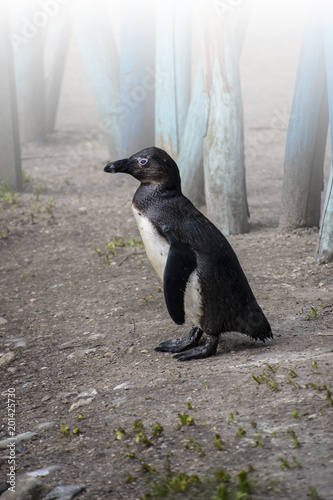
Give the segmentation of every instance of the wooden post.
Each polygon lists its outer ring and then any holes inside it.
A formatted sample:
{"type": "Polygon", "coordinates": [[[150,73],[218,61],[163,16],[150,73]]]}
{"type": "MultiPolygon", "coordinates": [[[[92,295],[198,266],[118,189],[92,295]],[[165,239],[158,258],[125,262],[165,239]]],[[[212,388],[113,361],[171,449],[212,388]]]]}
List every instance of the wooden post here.
{"type": "Polygon", "coordinates": [[[50,20],[46,31],[44,53],[44,67],[45,89],[45,124],[46,132],[49,133],[53,131],[55,123],[63,74],[69,43],[72,27],[71,19],[68,5],[57,5],[58,10],[50,20]]]}
{"type": "Polygon", "coordinates": [[[156,145],[164,149],[176,160],[180,143],[183,134],[189,102],[191,78],[190,63],[190,24],[189,19],[190,13],[189,0],[184,0],[180,2],[176,0],[160,0],[156,5],[156,72],[157,78],[155,108],[155,139],[156,145]]]}
{"type": "Polygon", "coordinates": [[[45,140],[44,99],[43,47],[44,29],[47,25],[49,18],[40,6],[37,0],[18,0],[10,3],[12,22],[9,36],[14,48],[14,62],[20,130],[20,137],[22,141],[41,141],[45,140]]]}
{"type": "Polygon", "coordinates": [[[280,226],[283,230],[289,230],[299,227],[306,227],[319,226],[322,185],[323,185],[323,169],[328,123],[325,66],[320,7],[316,2],[310,13],[309,19],[303,42],[289,124],[285,155],[280,226]]]}
{"type": "MultiPolygon", "coordinates": [[[[320,228],[318,243],[316,253],[316,258],[318,263],[324,263],[333,260],[333,165],[332,167],[326,193],[323,211],[320,228]]],[[[333,154],[333,6],[331,2],[325,1],[323,6],[322,15],[322,19],[324,31],[325,59],[326,63],[327,90],[328,98],[329,116],[332,152],[333,154]]]]}
{"type": "Polygon", "coordinates": [[[203,140],[206,133],[209,108],[209,99],[207,94],[204,90],[204,80],[202,64],[200,63],[198,67],[190,103],[186,122],[178,156],[178,164],[180,171],[182,182],[182,191],[197,207],[205,203],[204,190],[203,150],[203,140]]]}
{"type": "Polygon", "coordinates": [[[96,0],[92,2],[85,2],[77,1],[69,3],[71,10],[74,30],[79,42],[81,53],[94,96],[101,115],[100,129],[106,135],[111,157],[118,157],[120,152],[120,135],[119,118],[122,111],[119,96],[119,58],[109,19],[109,13],[103,0],[96,0]]]}
{"type": "MultiPolygon", "coordinates": [[[[207,122],[209,110],[209,97],[207,91],[204,87],[204,80],[202,62],[199,61],[196,77],[193,88],[183,136],[180,144],[180,148],[178,158],[178,164],[181,172],[183,193],[196,205],[204,204],[205,200],[205,187],[203,165],[203,143],[207,128],[207,122]]],[[[240,5],[234,6],[226,4],[217,5],[217,10],[214,14],[223,15],[230,14],[227,21],[232,23],[230,30],[233,37],[232,44],[234,44],[235,49],[234,57],[239,60],[246,30],[253,2],[252,0],[243,0],[240,5]]],[[[205,26],[200,29],[200,25],[204,24],[199,10],[195,32],[200,32],[204,35],[203,30],[205,26]]]]}
{"type": "Polygon", "coordinates": [[[155,138],[154,115],[155,88],[156,84],[155,71],[155,12],[151,0],[136,2],[130,0],[123,0],[121,4],[121,31],[120,80],[122,113],[120,115],[121,139],[121,157],[126,156],[153,144],[155,138]],[[140,36],[138,36],[138,26],[140,31],[140,36]]]}
{"type": "Polygon", "coordinates": [[[209,98],[209,113],[207,125],[207,130],[203,146],[206,203],[209,218],[227,235],[248,232],[248,211],[246,193],[244,154],[244,138],[242,100],[238,61],[238,49],[232,29],[233,23],[232,17],[239,15],[237,9],[219,16],[213,8],[205,5],[201,14],[201,21],[204,27],[204,50],[203,61],[204,75],[207,75],[205,82],[205,88],[209,98]]]}
{"type": "Polygon", "coordinates": [[[0,4],[0,66],[1,70],[0,87],[0,182],[6,182],[11,190],[22,190],[21,161],[18,124],[15,85],[14,71],[13,64],[13,55],[12,46],[8,38],[10,31],[10,21],[8,4],[9,0],[3,0],[0,4]]]}

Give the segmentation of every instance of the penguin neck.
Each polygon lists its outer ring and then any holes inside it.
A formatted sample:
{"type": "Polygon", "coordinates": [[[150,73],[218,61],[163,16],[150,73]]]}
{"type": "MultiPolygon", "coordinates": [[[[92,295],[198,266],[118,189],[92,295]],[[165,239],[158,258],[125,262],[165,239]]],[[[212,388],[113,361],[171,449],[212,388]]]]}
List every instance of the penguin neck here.
{"type": "Polygon", "coordinates": [[[182,195],[180,184],[177,186],[168,186],[168,183],[141,183],[134,195],[133,200],[133,205],[138,209],[142,211],[147,210],[157,199],[164,198],[171,198],[182,195]]]}

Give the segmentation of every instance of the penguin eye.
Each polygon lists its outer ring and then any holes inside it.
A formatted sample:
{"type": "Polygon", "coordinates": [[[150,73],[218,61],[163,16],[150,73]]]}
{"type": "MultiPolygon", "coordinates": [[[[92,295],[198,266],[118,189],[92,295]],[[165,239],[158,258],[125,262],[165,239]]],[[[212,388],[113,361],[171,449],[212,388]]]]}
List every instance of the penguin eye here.
{"type": "Polygon", "coordinates": [[[139,164],[142,165],[142,166],[147,164],[148,163],[148,159],[146,158],[142,158],[139,160],[139,164]]]}

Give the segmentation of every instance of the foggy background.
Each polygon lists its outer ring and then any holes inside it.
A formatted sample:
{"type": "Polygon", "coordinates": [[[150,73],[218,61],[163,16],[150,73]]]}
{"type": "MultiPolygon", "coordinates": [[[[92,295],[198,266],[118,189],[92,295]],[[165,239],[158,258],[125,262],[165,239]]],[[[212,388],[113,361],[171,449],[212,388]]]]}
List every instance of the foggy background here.
{"type": "MultiPolygon", "coordinates": [[[[290,111],[293,95],[301,46],[311,0],[253,0],[240,59],[240,66],[245,132],[245,163],[247,170],[255,165],[259,155],[267,167],[262,168],[264,174],[268,168],[273,172],[278,168],[282,177],[285,144],[290,111]]],[[[97,106],[82,57],[82,50],[79,46],[75,30],[72,29],[65,63],[54,129],[57,131],[82,133],[86,141],[98,138],[107,158],[113,154],[108,147],[108,140],[101,126],[101,116],[97,106]]],[[[120,51],[121,21],[134,23],[135,35],[139,44],[153,28],[148,15],[146,22],[133,20],[133,9],[129,1],[125,4],[128,11],[121,20],[122,1],[118,0],[105,1],[109,16],[110,30],[120,51]]],[[[189,16],[192,32],[192,51],[191,70],[193,83],[199,54],[195,47],[200,45],[198,26],[189,16]]],[[[82,5],[89,0],[50,0],[51,4],[55,2],[60,13],[49,19],[51,24],[56,25],[62,10],[73,4],[82,5]]],[[[224,7],[228,11],[242,6],[242,0],[216,0],[216,4],[224,7]]],[[[156,1],[146,0],[139,5],[152,17],[156,1]]],[[[327,147],[325,167],[327,172],[330,165],[330,148],[327,147]]],[[[20,19],[16,19],[12,34],[19,33],[20,19]]],[[[44,12],[42,4],[48,5],[47,0],[41,0],[37,3],[39,11],[44,12]]],[[[190,10],[199,0],[192,2],[184,1],[190,10]]],[[[48,23],[45,27],[38,28],[36,38],[44,30],[48,29],[48,23]]],[[[19,49],[14,49],[14,58],[16,66],[19,49]]],[[[22,155],[24,156],[24,144],[22,144],[22,155]]],[[[34,42],[33,36],[27,44],[34,42]]],[[[127,151],[130,155],[136,151],[127,151]]],[[[154,130],[149,136],[154,137],[154,130]]],[[[138,4],[133,0],[132,6],[138,4]]],[[[119,73],[119,67],[114,71],[119,73]]]]}
{"type": "MultiPolygon", "coordinates": [[[[268,161],[280,165],[281,175],[283,170],[284,150],[289,117],[303,36],[311,0],[254,0],[241,54],[240,63],[244,118],[245,138],[246,168],[251,168],[258,154],[268,155],[268,161]],[[277,135],[281,146],[276,148],[277,135]]],[[[66,130],[77,129],[88,130],[98,127],[100,118],[82,60],[75,35],[72,34],[63,80],[56,123],[56,128],[66,130]]],[[[116,40],[119,45],[119,32],[120,0],[107,2],[116,40]]],[[[326,171],[330,166],[330,148],[328,143],[326,151],[326,171]]],[[[149,30],[149,26],[138,26],[138,38],[141,30],[149,30]]]]}

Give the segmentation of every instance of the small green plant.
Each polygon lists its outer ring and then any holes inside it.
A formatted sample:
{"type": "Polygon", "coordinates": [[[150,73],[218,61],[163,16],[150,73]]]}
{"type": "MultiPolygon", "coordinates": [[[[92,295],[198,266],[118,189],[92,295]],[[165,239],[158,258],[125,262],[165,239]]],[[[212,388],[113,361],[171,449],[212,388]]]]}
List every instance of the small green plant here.
{"type": "Polygon", "coordinates": [[[139,419],[138,419],[134,421],[133,425],[133,429],[137,432],[138,432],[142,431],[144,426],[142,421],[139,419]]]}
{"type": "Polygon", "coordinates": [[[120,427],[118,430],[114,430],[115,436],[116,434],[116,439],[118,440],[122,440],[126,433],[126,432],[124,428],[120,427]]]}
{"type": "Polygon", "coordinates": [[[226,500],[244,500],[249,499],[253,489],[252,481],[250,480],[249,473],[255,471],[250,464],[248,471],[241,471],[232,479],[230,474],[224,470],[219,470],[205,478],[200,478],[197,474],[189,475],[183,472],[173,472],[168,463],[167,473],[162,476],[154,473],[152,485],[152,491],[147,492],[139,500],[156,500],[160,498],[166,498],[170,499],[179,498],[226,500]]]}
{"type": "Polygon", "coordinates": [[[195,448],[198,452],[199,456],[204,456],[205,454],[200,445],[195,439],[190,437],[183,440],[184,444],[186,449],[194,450],[195,448]]]}
{"type": "Polygon", "coordinates": [[[94,246],[93,249],[101,258],[103,255],[101,251],[101,250],[94,246]]]}
{"type": "Polygon", "coordinates": [[[179,472],[177,473],[173,473],[170,478],[169,476],[160,478],[154,481],[153,485],[154,495],[152,498],[159,498],[171,495],[173,496],[178,493],[183,493],[187,491],[191,485],[200,484],[200,478],[196,475],[189,475],[183,472],[179,472]]]}
{"type": "Polygon", "coordinates": [[[138,431],[136,434],[135,438],[135,442],[138,444],[141,442],[145,444],[147,446],[152,446],[154,443],[150,440],[148,438],[146,434],[142,431],[138,431]]]}
{"type": "MultiPolygon", "coordinates": [[[[252,378],[254,379],[256,383],[260,384],[265,383],[273,389],[273,390],[278,391],[280,390],[278,385],[274,378],[268,376],[264,373],[260,374],[262,375],[257,376],[252,374],[252,378]]],[[[275,368],[270,366],[272,365],[268,365],[268,368],[271,372],[275,373],[279,367],[275,368]]]]}
{"type": "Polygon", "coordinates": [[[239,499],[247,498],[247,496],[251,493],[252,489],[252,486],[248,476],[248,472],[246,471],[241,471],[236,477],[237,482],[236,485],[236,489],[238,490],[236,494],[236,498],[239,499]]]}
{"type": "Polygon", "coordinates": [[[5,180],[0,183],[0,201],[4,201],[8,205],[10,206],[17,202],[17,195],[16,193],[11,191],[8,181],[5,180]]]}
{"type": "Polygon", "coordinates": [[[214,444],[218,449],[223,450],[224,450],[224,448],[221,441],[221,437],[219,433],[216,433],[214,437],[214,444]]]}
{"type": "Polygon", "coordinates": [[[71,429],[66,425],[60,425],[60,430],[61,434],[65,436],[69,436],[70,435],[70,431],[71,429]]]}
{"type": "Polygon", "coordinates": [[[80,428],[77,426],[73,429],[73,434],[75,435],[79,435],[81,432],[80,428]]]}
{"type": "Polygon", "coordinates": [[[94,246],[93,249],[99,256],[104,258],[105,261],[109,263],[114,256],[115,258],[117,248],[126,247],[130,246],[133,248],[133,252],[129,255],[128,254],[119,265],[123,263],[130,255],[136,254],[137,250],[137,244],[143,249],[143,245],[141,241],[136,241],[133,235],[131,235],[130,239],[127,241],[122,237],[115,236],[109,243],[104,243],[104,251],[94,246]]]}
{"type": "Polygon", "coordinates": [[[40,195],[42,191],[42,183],[43,185],[42,181],[40,181],[39,186],[39,187],[34,189],[33,192],[35,196],[37,202],[38,200],[39,202],[40,195]]]}
{"type": "MultiPolygon", "coordinates": [[[[133,429],[135,430],[136,434],[134,439],[137,444],[141,443],[141,442],[145,444],[147,446],[152,446],[154,443],[149,439],[144,431],[144,427],[143,422],[139,419],[137,419],[133,424],[133,429]]],[[[157,429],[159,429],[159,424],[157,423],[155,432],[157,432],[157,429]]]]}
{"type": "Polygon", "coordinates": [[[143,472],[147,473],[156,474],[157,471],[156,470],[153,466],[143,461],[141,461],[141,466],[140,470],[143,472]]]}
{"type": "Polygon", "coordinates": [[[55,223],[56,219],[54,213],[53,197],[48,200],[48,203],[44,205],[44,207],[46,212],[50,217],[50,222],[55,223]]]}
{"type": "Polygon", "coordinates": [[[271,378],[268,382],[268,384],[274,391],[278,391],[280,390],[278,385],[276,381],[272,379],[271,378]]]}
{"type": "Polygon", "coordinates": [[[149,492],[145,493],[141,498],[140,496],[140,500],[154,500],[153,495],[149,492]]]}
{"type": "Polygon", "coordinates": [[[221,470],[222,474],[221,478],[216,478],[222,483],[217,487],[216,497],[215,495],[216,500],[244,500],[250,498],[250,494],[253,488],[249,478],[247,471],[242,471],[235,476],[235,482],[233,485],[231,482],[230,475],[221,470]],[[226,475],[223,477],[223,473],[226,475]]]}
{"type": "MultiPolygon", "coordinates": [[[[131,235],[130,240],[127,241],[128,245],[124,244],[126,245],[125,246],[131,245],[135,251],[136,253],[136,245],[138,244],[140,248],[144,249],[144,246],[141,240],[135,241],[135,239],[133,235],[131,235]]],[[[162,291],[161,288],[160,291],[162,291]]]]}
{"type": "Polygon", "coordinates": [[[257,447],[263,448],[264,444],[263,446],[263,442],[258,439],[257,439],[255,440],[254,441],[254,446],[257,447]]]}
{"type": "Polygon", "coordinates": [[[27,172],[23,170],[22,171],[22,183],[24,188],[30,183],[31,179],[31,178],[27,172]]]}
{"type": "Polygon", "coordinates": [[[232,496],[231,498],[232,493],[231,491],[226,484],[223,483],[218,486],[216,494],[216,500],[231,500],[232,496]]]}
{"type": "Polygon", "coordinates": [[[181,427],[185,425],[194,425],[195,423],[194,418],[191,416],[185,413],[184,414],[178,413],[179,420],[178,427],[181,427]]]}
{"type": "Polygon", "coordinates": [[[229,482],[231,478],[230,474],[228,474],[225,470],[221,469],[215,473],[215,476],[218,482],[225,483],[229,482]]]}
{"type": "Polygon", "coordinates": [[[231,410],[229,413],[229,418],[231,422],[234,422],[234,414],[231,410]]]}
{"type": "Polygon", "coordinates": [[[300,447],[300,443],[296,436],[295,432],[291,429],[290,430],[289,428],[288,433],[292,439],[294,443],[294,446],[295,448],[300,447]]]}
{"type": "Polygon", "coordinates": [[[279,370],[279,366],[277,365],[273,366],[269,364],[266,365],[269,370],[273,373],[275,373],[279,370]]]}
{"type": "Polygon", "coordinates": [[[318,493],[315,487],[313,486],[311,486],[309,490],[309,494],[310,500],[320,500],[320,498],[318,493]]]}
{"type": "Polygon", "coordinates": [[[127,472],[125,478],[125,482],[128,483],[133,483],[135,480],[135,478],[131,473],[127,472]]]}
{"type": "Polygon", "coordinates": [[[8,227],[4,228],[4,230],[6,232],[0,232],[0,238],[3,239],[7,239],[9,235],[11,232],[10,228],[8,227]]]}
{"type": "Polygon", "coordinates": [[[237,434],[235,434],[239,437],[244,437],[246,435],[246,431],[240,426],[239,425],[237,432],[237,434]]]}
{"type": "Polygon", "coordinates": [[[282,469],[286,468],[290,468],[291,467],[289,461],[283,457],[279,457],[280,463],[281,461],[280,468],[282,469]]]}
{"type": "Polygon", "coordinates": [[[292,456],[293,463],[291,464],[287,459],[283,457],[279,457],[280,463],[281,461],[280,468],[282,469],[296,467],[301,467],[301,466],[300,462],[296,459],[295,455],[292,456]]]}
{"type": "Polygon", "coordinates": [[[136,434],[134,439],[137,444],[141,443],[141,442],[145,444],[146,446],[150,446],[154,444],[151,440],[149,440],[145,432],[144,431],[144,426],[142,420],[138,419],[134,421],[133,426],[134,431],[135,429],[136,434]]]}
{"type": "Polygon", "coordinates": [[[157,421],[152,427],[152,432],[154,437],[160,437],[163,432],[163,428],[157,421]]]}
{"type": "Polygon", "coordinates": [[[311,312],[307,315],[305,319],[308,321],[310,321],[312,319],[316,319],[318,314],[318,308],[314,306],[311,305],[310,308],[311,308],[311,312]]]}

